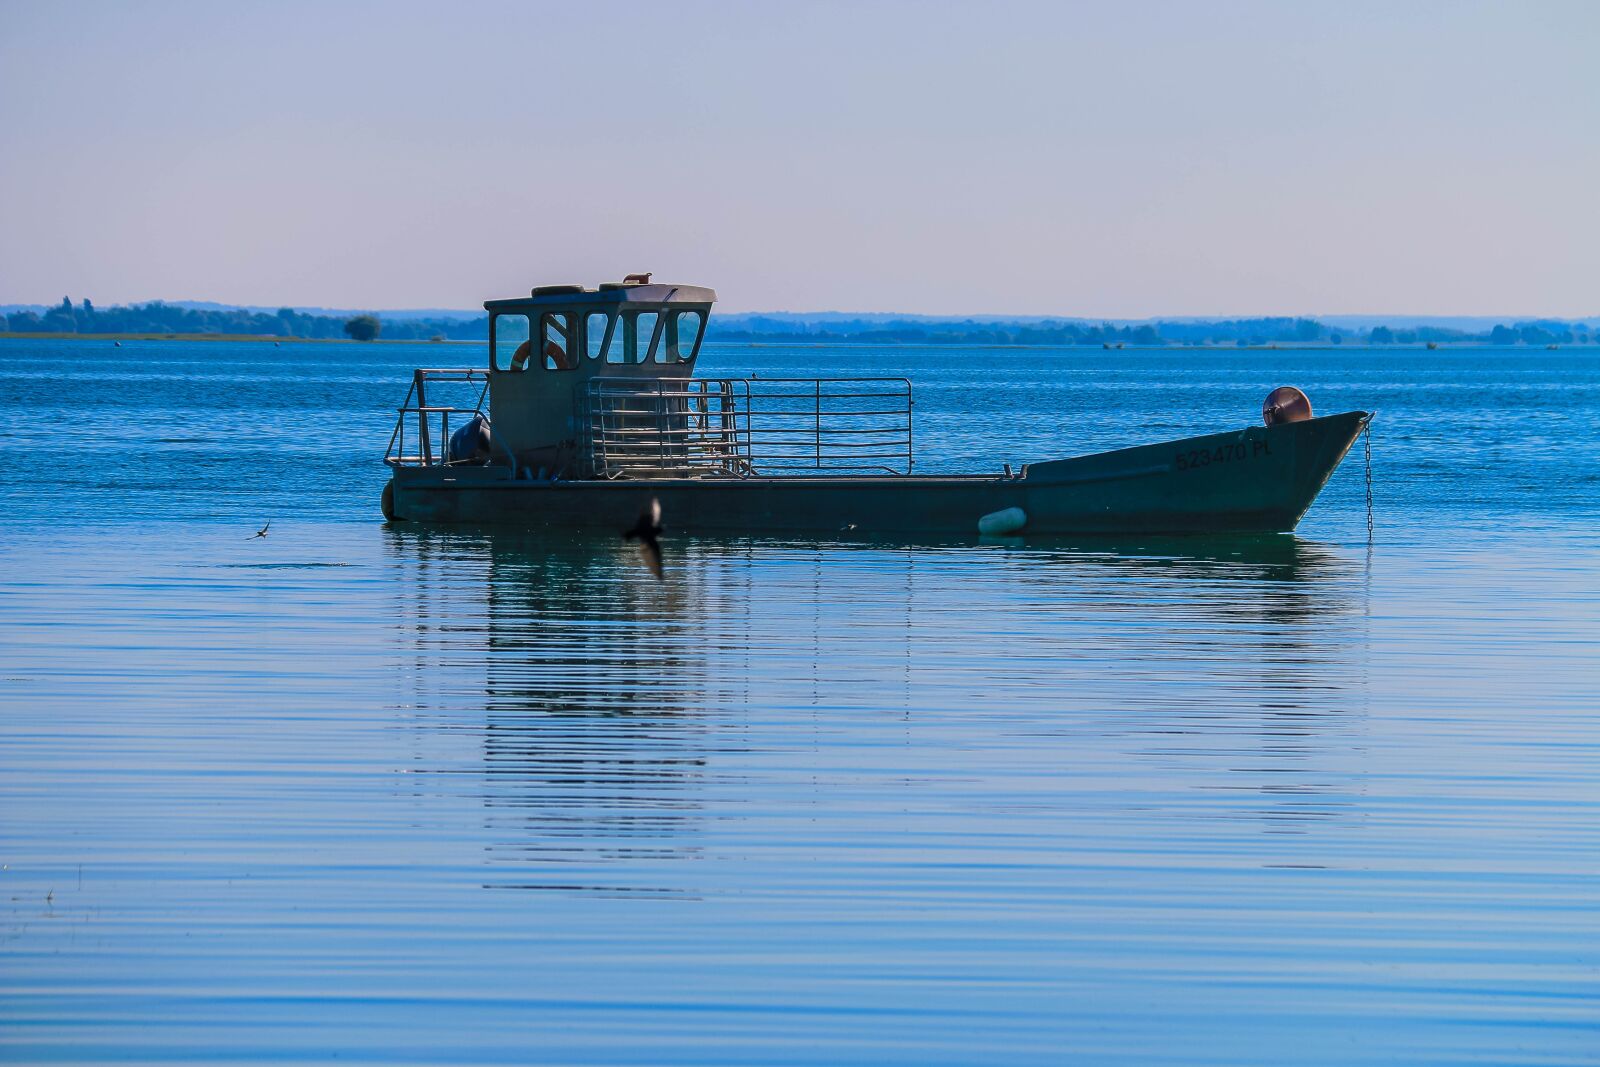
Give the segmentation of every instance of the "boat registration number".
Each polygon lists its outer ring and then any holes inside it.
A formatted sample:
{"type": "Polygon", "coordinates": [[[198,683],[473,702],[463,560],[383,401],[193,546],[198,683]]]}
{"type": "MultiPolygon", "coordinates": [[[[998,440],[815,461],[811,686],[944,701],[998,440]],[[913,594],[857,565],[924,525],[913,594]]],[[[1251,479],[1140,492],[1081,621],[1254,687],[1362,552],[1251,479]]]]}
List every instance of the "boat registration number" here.
{"type": "Polygon", "coordinates": [[[1264,439],[1257,439],[1250,441],[1229,442],[1212,449],[1201,449],[1178,453],[1173,464],[1177,470],[1185,470],[1214,464],[1246,459],[1261,455],[1270,455],[1270,443],[1264,439]]]}

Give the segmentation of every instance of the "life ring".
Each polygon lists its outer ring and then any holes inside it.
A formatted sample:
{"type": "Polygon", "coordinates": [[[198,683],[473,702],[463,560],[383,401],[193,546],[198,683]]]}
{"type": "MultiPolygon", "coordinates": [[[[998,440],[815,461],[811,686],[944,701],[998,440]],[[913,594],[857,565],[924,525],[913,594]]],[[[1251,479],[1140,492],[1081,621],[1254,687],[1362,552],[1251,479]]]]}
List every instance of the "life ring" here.
{"type": "Polygon", "coordinates": [[[572,370],[577,364],[568,360],[568,353],[552,340],[547,340],[544,350],[544,355],[553,362],[556,370],[572,370]]]}
{"type": "MultiPolygon", "coordinates": [[[[544,353],[555,365],[556,370],[572,370],[576,364],[568,361],[568,354],[553,341],[546,341],[544,353]]],[[[521,371],[526,369],[531,356],[531,340],[522,342],[515,351],[511,361],[511,371],[521,371]]]]}

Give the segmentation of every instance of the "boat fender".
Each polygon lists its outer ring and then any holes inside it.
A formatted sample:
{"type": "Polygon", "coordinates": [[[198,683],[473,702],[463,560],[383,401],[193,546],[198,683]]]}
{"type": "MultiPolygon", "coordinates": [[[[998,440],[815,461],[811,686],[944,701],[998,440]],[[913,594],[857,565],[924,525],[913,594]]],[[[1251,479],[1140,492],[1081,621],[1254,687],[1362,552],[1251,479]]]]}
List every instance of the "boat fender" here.
{"type": "Polygon", "coordinates": [[[394,506],[394,484],[392,478],[383,488],[380,499],[380,507],[386,522],[397,522],[394,506]]]}
{"type": "Polygon", "coordinates": [[[1021,530],[1027,523],[1026,513],[1020,507],[1011,507],[982,516],[978,522],[978,532],[983,535],[1003,535],[1015,533],[1021,530]]]}
{"type": "Polygon", "coordinates": [[[480,414],[475,414],[468,422],[450,435],[446,453],[446,462],[453,463],[488,464],[491,455],[492,435],[488,420],[480,414]]]}
{"type": "Polygon", "coordinates": [[[1270,427],[1287,423],[1309,420],[1313,417],[1312,404],[1304,392],[1294,386],[1284,386],[1273,390],[1263,402],[1263,420],[1265,425],[1270,427]]]}

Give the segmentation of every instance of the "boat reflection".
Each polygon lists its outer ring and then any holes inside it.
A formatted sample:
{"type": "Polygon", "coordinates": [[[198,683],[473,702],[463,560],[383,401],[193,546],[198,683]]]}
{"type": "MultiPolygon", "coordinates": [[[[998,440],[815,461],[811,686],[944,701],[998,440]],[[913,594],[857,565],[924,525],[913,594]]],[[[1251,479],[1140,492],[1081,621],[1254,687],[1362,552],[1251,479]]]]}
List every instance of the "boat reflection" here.
{"type": "Polygon", "coordinates": [[[1131,759],[1201,776],[1190,788],[1236,799],[1206,811],[1207,817],[1257,820],[1267,833],[1304,833],[1319,823],[1345,814],[1358,800],[1359,776],[1347,765],[1367,711],[1368,573],[1355,558],[1289,534],[1239,537],[1177,537],[1063,542],[1045,556],[1049,562],[1099,571],[1105,591],[1084,601],[1104,619],[1123,618],[1128,635],[1106,651],[1107,668],[1118,671],[1120,704],[1127,709],[1125,750],[1131,759]],[[1130,593],[1116,587],[1131,580],[1142,590],[1130,593]]]}
{"type": "Polygon", "coordinates": [[[617,867],[695,855],[693,837],[711,725],[693,714],[708,694],[704,656],[695,643],[692,613],[684,611],[682,586],[656,585],[621,544],[571,537],[409,529],[391,535],[391,549],[408,572],[401,615],[416,662],[419,709],[443,729],[467,729],[482,736],[477,773],[491,837],[488,859],[497,872],[486,886],[614,894],[677,894],[682,888],[610,877],[617,867]],[[426,679],[441,673],[465,688],[441,690],[426,679]]]}
{"type": "MultiPolygon", "coordinates": [[[[1365,706],[1366,589],[1360,564],[1334,549],[1292,537],[1031,541],[992,545],[760,538],[671,540],[665,581],[657,582],[622,541],[583,535],[391,527],[389,547],[402,573],[398,608],[419,713],[439,728],[479,738],[475,765],[451,768],[472,775],[488,816],[490,886],[600,893],[694,894],[694,878],[677,860],[705,857],[713,828],[731,812],[765,810],[764,753],[784,753],[781,775],[808,770],[821,790],[844,751],[899,721],[895,746],[940,745],[948,763],[962,736],[1021,736],[1060,753],[1064,770],[1091,749],[1132,778],[1160,783],[1160,801],[1214,821],[1252,820],[1270,832],[1302,833],[1347,811],[1358,800],[1354,760],[1365,706]]],[[[893,752],[860,773],[894,778],[893,752]]]]}

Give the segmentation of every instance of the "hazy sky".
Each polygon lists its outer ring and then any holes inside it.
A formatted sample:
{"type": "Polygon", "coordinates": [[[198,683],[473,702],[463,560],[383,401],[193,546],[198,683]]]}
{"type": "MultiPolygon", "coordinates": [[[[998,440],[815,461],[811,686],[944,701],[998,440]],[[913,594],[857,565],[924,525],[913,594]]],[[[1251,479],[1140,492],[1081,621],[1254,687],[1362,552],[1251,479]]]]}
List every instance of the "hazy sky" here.
{"type": "Polygon", "coordinates": [[[468,307],[542,283],[614,279],[631,270],[718,288],[726,310],[822,309],[1113,316],[1313,313],[1600,314],[1600,2],[1502,3],[663,3],[22,3],[0,0],[0,302],[173,299],[350,307],[468,307]]]}

